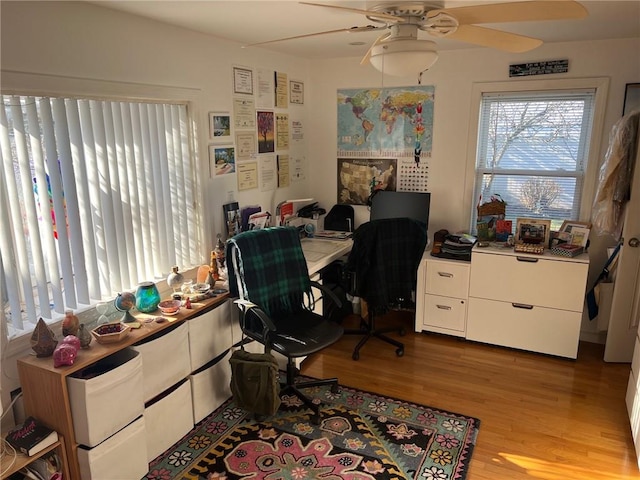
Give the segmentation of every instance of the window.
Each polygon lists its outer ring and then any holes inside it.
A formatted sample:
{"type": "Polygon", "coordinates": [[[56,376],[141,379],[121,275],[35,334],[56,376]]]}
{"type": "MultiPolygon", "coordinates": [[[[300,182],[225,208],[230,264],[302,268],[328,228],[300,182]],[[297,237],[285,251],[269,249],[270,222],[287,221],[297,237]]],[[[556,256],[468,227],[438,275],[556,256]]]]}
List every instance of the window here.
{"type": "Polygon", "coordinates": [[[564,219],[580,219],[583,189],[590,147],[596,88],[571,91],[566,90],[554,91],[499,93],[485,93],[481,95],[476,158],[475,181],[472,221],[472,230],[476,229],[477,203],[487,201],[498,193],[507,204],[506,218],[512,220],[515,227],[517,217],[551,219],[553,229],[558,229],[564,219]]]}
{"type": "Polygon", "coordinates": [[[0,291],[3,303],[6,333],[10,338],[32,331],[38,319],[59,320],[67,309],[79,309],[113,297],[120,291],[135,289],[139,281],[163,279],[175,264],[187,268],[201,263],[199,244],[203,238],[200,217],[196,209],[198,194],[187,105],[2,95],[0,113],[0,291]]]}

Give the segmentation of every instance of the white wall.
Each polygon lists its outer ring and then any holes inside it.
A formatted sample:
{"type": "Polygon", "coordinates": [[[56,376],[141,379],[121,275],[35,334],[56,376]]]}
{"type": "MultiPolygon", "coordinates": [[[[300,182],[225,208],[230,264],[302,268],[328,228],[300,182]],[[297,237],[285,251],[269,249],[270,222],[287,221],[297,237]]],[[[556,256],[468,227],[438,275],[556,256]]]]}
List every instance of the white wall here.
{"type": "MultiPolygon", "coordinates": [[[[306,182],[292,183],[290,187],[264,193],[257,189],[236,193],[236,174],[210,180],[208,172],[208,111],[232,111],[232,65],[240,65],[255,69],[263,68],[285,72],[292,78],[308,84],[308,61],[257,49],[242,49],[240,44],[227,42],[205,35],[82,2],[2,2],[1,62],[3,71],[18,71],[63,76],[55,85],[74,85],[69,76],[118,82],[122,93],[138,92],[149,85],[187,90],[194,96],[199,130],[199,152],[204,190],[205,220],[210,237],[215,239],[215,233],[222,232],[222,204],[234,199],[245,205],[258,204],[269,210],[279,201],[308,195],[306,182]]],[[[275,110],[289,113],[290,119],[297,118],[306,121],[304,106],[291,105],[287,110],[275,110]]],[[[4,74],[1,87],[21,89],[24,85],[8,85],[4,74]]],[[[42,81],[40,87],[44,93],[51,89],[52,82],[42,81]]],[[[307,155],[303,145],[295,154],[307,155]]],[[[148,90],[160,93],[161,87],[148,90]]]]}
{"type": "MultiPolygon", "coordinates": [[[[167,87],[189,92],[194,97],[199,131],[198,143],[204,189],[205,219],[211,243],[215,233],[222,231],[221,205],[230,199],[230,194],[243,205],[258,203],[269,209],[285,198],[313,196],[328,209],[336,202],[336,90],[346,88],[415,85],[416,79],[384,78],[370,67],[360,67],[358,58],[308,61],[259,49],[241,49],[238,44],[81,2],[4,2],[0,2],[2,89],[22,90],[26,84],[7,84],[5,72],[14,71],[53,75],[56,79],[30,83],[30,88],[46,93],[52,86],[73,91],[74,77],[116,82],[111,86],[120,93],[147,91],[158,92],[167,87]],[[250,191],[235,193],[235,175],[224,179],[208,179],[207,112],[232,110],[231,65],[277,70],[305,83],[305,106],[292,105],[288,110],[291,118],[300,118],[305,124],[306,143],[300,153],[307,158],[307,181],[273,192],[250,191]]],[[[432,193],[430,233],[442,228],[454,231],[468,228],[470,205],[464,202],[472,183],[467,176],[470,159],[467,151],[469,135],[471,89],[474,82],[509,81],[507,66],[511,63],[569,58],[569,73],[547,76],[561,78],[610,77],[610,87],[603,132],[593,132],[603,138],[597,158],[604,158],[611,126],[621,115],[625,84],[640,81],[640,39],[545,45],[525,55],[507,54],[486,49],[443,51],[434,67],[423,76],[423,84],[436,85],[433,155],[429,162],[429,189],[432,193]]],[[[605,261],[604,246],[613,243],[613,239],[593,236],[591,279],[595,278],[605,261]]],[[[7,366],[3,361],[3,397],[16,381],[14,374],[5,385],[7,366]]],[[[368,216],[365,207],[357,207],[357,224],[368,216]]],[[[582,328],[587,335],[594,330],[587,320],[582,328]]]]}

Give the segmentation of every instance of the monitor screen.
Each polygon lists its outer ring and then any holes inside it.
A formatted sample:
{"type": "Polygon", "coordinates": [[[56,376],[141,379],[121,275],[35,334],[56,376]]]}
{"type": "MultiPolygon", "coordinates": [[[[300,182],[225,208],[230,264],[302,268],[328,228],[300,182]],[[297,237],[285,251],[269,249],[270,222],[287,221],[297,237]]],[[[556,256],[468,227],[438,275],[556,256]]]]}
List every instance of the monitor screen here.
{"type": "Polygon", "coordinates": [[[371,201],[370,220],[389,218],[409,217],[423,222],[428,226],[429,219],[430,197],[430,193],[409,192],[381,191],[374,194],[371,201]]]}

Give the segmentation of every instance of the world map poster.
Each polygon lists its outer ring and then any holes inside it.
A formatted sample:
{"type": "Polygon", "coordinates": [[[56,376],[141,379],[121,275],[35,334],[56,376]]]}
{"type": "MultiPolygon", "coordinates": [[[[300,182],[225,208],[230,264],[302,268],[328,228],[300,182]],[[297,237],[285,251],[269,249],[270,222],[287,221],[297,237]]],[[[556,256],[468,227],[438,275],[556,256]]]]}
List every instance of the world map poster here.
{"type": "Polygon", "coordinates": [[[435,86],[409,86],[407,87],[356,89],[342,89],[337,91],[338,130],[338,157],[380,158],[417,157],[418,162],[421,157],[430,157],[432,148],[433,116],[435,86]]]}
{"type": "Polygon", "coordinates": [[[411,86],[407,87],[338,90],[337,100],[338,122],[338,203],[366,204],[368,198],[374,190],[382,189],[386,190],[424,192],[428,191],[428,167],[426,159],[431,158],[435,86],[411,86]]]}

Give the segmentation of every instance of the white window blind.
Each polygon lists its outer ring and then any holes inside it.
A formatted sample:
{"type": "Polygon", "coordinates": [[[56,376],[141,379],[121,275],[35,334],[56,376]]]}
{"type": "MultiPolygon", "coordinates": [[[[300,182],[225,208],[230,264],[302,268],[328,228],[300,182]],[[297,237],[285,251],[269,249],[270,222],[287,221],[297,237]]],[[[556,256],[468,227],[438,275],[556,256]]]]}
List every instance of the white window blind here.
{"type": "Polygon", "coordinates": [[[592,126],[595,97],[595,89],[577,91],[497,93],[483,94],[481,99],[477,154],[476,160],[475,199],[472,216],[472,230],[474,230],[477,218],[476,202],[488,201],[492,195],[499,194],[507,204],[506,218],[515,222],[518,217],[552,219],[552,228],[557,229],[565,219],[578,219],[592,126]]]}
{"type": "Polygon", "coordinates": [[[118,292],[135,289],[139,282],[159,279],[167,275],[174,263],[185,269],[201,263],[199,244],[203,238],[201,217],[196,208],[198,196],[195,163],[192,152],[186,104],[137,103],[66,98],[42,98],[22,96],[2,96],[3,106],[0,110],[0,157],[2,174],[0,182],[0,257],[1,291],[10,337],[32,330],[38,319],[56,320],[68,309],[75,309],[114,297],[118,292]]]}

